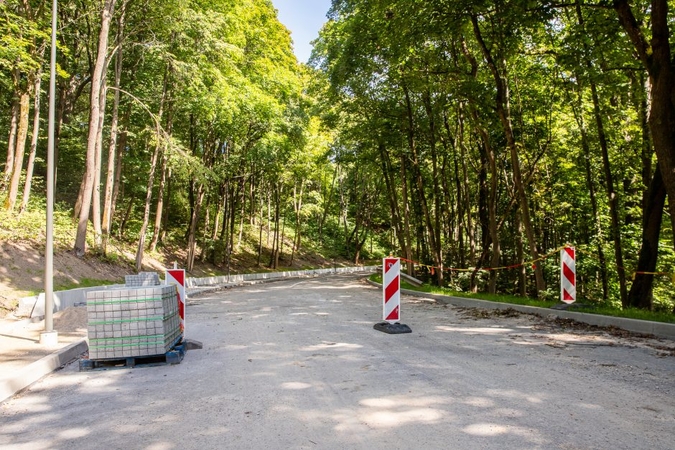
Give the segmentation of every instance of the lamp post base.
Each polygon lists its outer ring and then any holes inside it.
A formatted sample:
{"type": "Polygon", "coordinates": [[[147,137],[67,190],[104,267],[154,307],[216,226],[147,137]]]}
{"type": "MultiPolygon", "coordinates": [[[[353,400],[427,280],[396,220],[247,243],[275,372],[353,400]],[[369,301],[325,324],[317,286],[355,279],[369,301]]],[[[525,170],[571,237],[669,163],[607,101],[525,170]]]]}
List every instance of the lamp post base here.
{"type": "Polygon", "coordinates": [[[40,334],[40,344],[49,347],[58,345],[58,332],[56,331],[53,331],[49,332],[44,332],[40,334]]]}

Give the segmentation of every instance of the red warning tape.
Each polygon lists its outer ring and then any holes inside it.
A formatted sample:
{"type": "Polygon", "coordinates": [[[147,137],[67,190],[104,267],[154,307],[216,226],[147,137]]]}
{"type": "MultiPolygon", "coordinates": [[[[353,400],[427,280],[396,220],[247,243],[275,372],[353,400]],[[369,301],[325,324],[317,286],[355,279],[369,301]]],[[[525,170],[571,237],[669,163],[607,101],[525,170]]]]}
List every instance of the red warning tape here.
{"type": "MultiPolygon", "coordinates": [[[[465,269],[461,268],[448,267],[441,269],[444,271],[467,272],[480,271],[486,272],[513,269],[525,266],[525,267],[530,266],[533,270],[536,269],[536,263],[547,259],[554,255],[567,246],[563,246],[537,259],[532,261],[514,264],[508,266],[496,267],[484,267],[476,269],[474,268],[465,269]]],[[[399,259],[430,270],[432,275],[434,275],[436,270],[440,270],[440,267],[425,264],[412,260],[401,257],[399,259]]]]}
{"type": "MultiPolygon", "coordinates": [[[[572,245],[566,245],[560,247],[541,257],[532,261],[515,264],[499,267],[491,267],[473,268],[467,269],[450,267],[441,269],[444,271],[453,272],[474,272],[472,271],[486,272],[515,269],[521,267],[525,267],[530,266],[533,270],[536,269],[536,263],[543,261],[557,254],[564,248],[572,247],[572,245]]],[[[667,272],[655,272],[635,271],[632,278],[634,279],[636,275],[671,276],[674,284],[675,284],[675,273],[667,272]]],[[[430,270],[431,275],[435,275],[435,270],[441,270],[439,267],[425,264],[412,260],[400,257],[399,260],[411,263],[417,266],[426,268],[430,270]]],[[[591,257],[597,261],[600,259],[594,254],[590,252],[582,250],[576,247],[577,251],[591,257]]]]}

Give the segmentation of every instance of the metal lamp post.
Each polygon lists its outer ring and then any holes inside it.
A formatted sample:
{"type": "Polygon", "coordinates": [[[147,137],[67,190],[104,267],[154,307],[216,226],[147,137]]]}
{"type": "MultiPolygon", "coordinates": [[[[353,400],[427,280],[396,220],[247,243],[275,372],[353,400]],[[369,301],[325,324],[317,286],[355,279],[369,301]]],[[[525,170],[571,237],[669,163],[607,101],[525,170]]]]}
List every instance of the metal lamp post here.
{"type": "Polygon", "coordinates": [[[40,336],[40,343],[47,346],[52,346],[58,344],[58,333],[53,328],[53,311],[54,307],[53,288],[53,224],[54,202],[54,135],[55,99],[56,48],[57,14],[57,0],[53,0],[52,7],[52,24],[49,102],[48,130],[46,191],[47,195],[46,216],[45,275],[44,283],[45,295],[45,330],[40,336]]]}

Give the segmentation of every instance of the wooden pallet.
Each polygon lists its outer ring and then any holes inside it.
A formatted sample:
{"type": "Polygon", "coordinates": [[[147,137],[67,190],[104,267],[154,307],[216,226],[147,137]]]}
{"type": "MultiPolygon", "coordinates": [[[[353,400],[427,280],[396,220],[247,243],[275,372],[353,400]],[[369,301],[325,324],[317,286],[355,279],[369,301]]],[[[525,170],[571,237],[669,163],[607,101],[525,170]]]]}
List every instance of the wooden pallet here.
{"type": "Polygon", "coordinates": [[[169,351],[164,354],[148,356],[141,356],[120,358],[100,359],[81,359],[79,362],[79,371],[101,370],[123,368],[146,367],[164,365],[173,365],[178,364],[182,361],[187,350],[187,346],[182,343],[175,346],[169,351]]]}

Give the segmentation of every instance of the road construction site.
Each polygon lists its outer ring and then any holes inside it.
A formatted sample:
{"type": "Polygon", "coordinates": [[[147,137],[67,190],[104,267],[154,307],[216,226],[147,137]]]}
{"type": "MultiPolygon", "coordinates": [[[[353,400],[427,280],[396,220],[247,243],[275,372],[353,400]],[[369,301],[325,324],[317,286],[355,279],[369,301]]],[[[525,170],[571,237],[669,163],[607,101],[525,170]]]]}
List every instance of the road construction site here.
{"type": "Polygon", "coordinates": [[[382,318],[382,291],[368,284],[362,274],[339,274],[244,286],[192,296],[186,306],[185,337],[203,343],[203,349],[187,351],[180,364],[82,371],[75,360],[0,404],[0,449],[85,449],[98,448],[193,449],[226,448],[343,449],[440,448],[467,449],[671,449],[675,440],[675,409],[674,346],[672,341],[605,328],[581,325],[555,316],[541,317],[512,310],[492,310],[447,304],[414,295],[402,295],[402,320],[413,332],[396,336],[379,332],[372,327],[382,318]]]}

